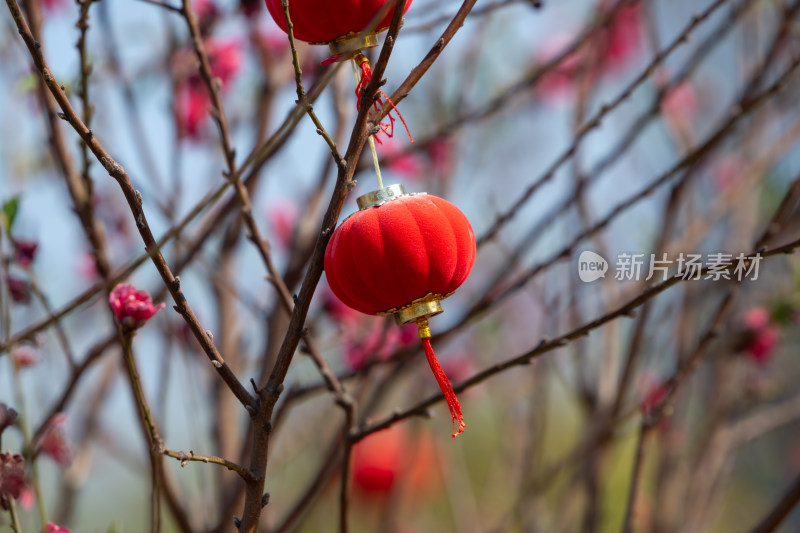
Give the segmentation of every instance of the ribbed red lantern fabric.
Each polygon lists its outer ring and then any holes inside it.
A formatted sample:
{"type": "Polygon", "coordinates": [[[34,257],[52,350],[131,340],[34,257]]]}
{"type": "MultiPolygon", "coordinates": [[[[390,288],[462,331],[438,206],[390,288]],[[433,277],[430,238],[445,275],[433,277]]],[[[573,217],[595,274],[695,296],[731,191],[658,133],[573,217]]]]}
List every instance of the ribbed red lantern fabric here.
{"type": "MultiPolygon", "coordinates": [[[[313,43],[326,43],[347,35],[363,31],[369,24],[372,19],[381,9],[387,0],[290,0],[289,11],[293,26],[293,35],[300,40],[313,43]]],[[[284,31],[288,31],[281,0],[266,0],[267,7],[274,20],[284,31]]],[[[375,32],[386,29],[390,24],[395,9],[390,9],[376,27],[375,32]]],[[[408,0],[404,9],[409,9],[412,2],[408,0]]]]}
{"type": "Polygon", "coordinates": [[[450,202],[432,195],[415,194],[396,198],[380,205],[359,211],[344,221],[333,234],[325,253],[325,269],[330,288],[347,306],[367,314],[379,314],[405,306],[428,295],[447,296],[463,283],[472,268],[476,252],[474,233],[466,217],[450,202]]]}

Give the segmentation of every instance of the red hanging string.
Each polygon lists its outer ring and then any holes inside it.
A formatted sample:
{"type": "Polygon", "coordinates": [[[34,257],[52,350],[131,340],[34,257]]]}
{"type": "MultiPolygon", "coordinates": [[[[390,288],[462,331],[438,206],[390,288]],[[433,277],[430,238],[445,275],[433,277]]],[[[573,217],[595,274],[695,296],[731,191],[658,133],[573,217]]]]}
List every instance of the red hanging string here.
{"type": "MultiPolygon", "coordinates": [[[[363,54],[358,54],[354,59],[360,70],[360,76],[355,91],[357,99],[357,109],[361,109],[361,98],[364,90],[372,79],[373,75],[369,62],[363,54]]],[[[383,98],[378,98],[373,105],[374,111],[378,112],[384,104],[384,98],[388,102],[401,121],[412,143],[414,140],[407,125],[399,111],[388,96],[380,89],[377,89],[383,98]]],[[[379,124],[380,132],[391,138],[394,133],[394,127],[395,119],[390,113],[386,115],[390,122],[382,122],[379,124]]],[[[375,138],[379,143],[381,142],[376,134],[375,138]]]]}
{"type": "Polygon", "coordinates": [[[451,413],[453,428],[453,435],[454,439],[459,433],[463,432],[466,425],[461,411],[461,407],[450,382],[443,370],[439,364],[430,342],[430,332],[427,326],[427,320],[423,318],[418,321],[419,332],[429,365],[445,398],[451,413]]]}

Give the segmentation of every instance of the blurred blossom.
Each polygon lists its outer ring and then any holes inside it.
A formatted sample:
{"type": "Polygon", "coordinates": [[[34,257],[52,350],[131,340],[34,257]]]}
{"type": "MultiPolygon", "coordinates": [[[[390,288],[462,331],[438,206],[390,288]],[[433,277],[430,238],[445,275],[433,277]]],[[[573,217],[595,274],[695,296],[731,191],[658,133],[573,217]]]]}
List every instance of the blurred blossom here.
{"type": "Polygon", "coordinates": [[[38,363],[38,358],[35,349],[28,345],[21,345],[12,350],[11,355],[15,368],[18,370],[34,366],[38,363]]]}
{"type": "Polygon", "coordinates": [[[36,449],[37,453],[42,453],[48,456],[61,466],[68,466],[71,460],[71,454],[69,446],[64,430],[64,426],[67,420],[65,413],[58,413],[49,421],[36,445],[36,449]]]}
{"type": "Polygon", "coordinates": [[[772,320],[767,309],[760,306],[749,309],[744,315],[742,321],[744,325],[746,338],[743,349],[751,358],[755,362],[759,364],[763,364],[770,360],[774,352],[779,340],[780,334],[778,327],[772,320]]]}
{"type": "Polygon", "coordinates": [[[395,173],[402,176],[409,182],[418,182],[425,172],[425,165],[416,151],[402,153],[397,147],[396,143],[388,142],[379,144],[378,151],[382,159],[389,159],[382,166],[395,173]]]}
{"type": "Polygon", "coordinates": [[[438,137],[432,141],[428,149],[428,155],[430,159],[434,176],[439,177],[448,176],[452,171],[454,144],[452,139],[448,137],[438,137]]]}
{"type": "Polygon", "coordinates": [[[281,58],[290,51],[289,41],[285,33],[268,30],[261,33],[259,37],[259,44],[264,51],[275,58],[281,58]]]}
{"type": "Polygon", "coordinates": [[[68,4],[68,0],[40,0],[40,3],[43,8],[48,11],[56,11],[60,9],[68,4]]]}
{"type": "Polygon", "coordinates": [[[8,452],[0,454],[0,505],[4,509],[8,509],[6,502],[12,499],[19,499],[27,485],[26,480],[26,475],[23,456],[17,455],[12,455],[8,452]]]}
{"type": "Polygon", "coordinates": [[[28,510],[32,509],[34,505],[35,501],[35,496],[33,490],[29,487],[25,487],[19,497],[19,502],[23,509],[28,510]]]}
{"type": "Polygon", "coordinates": [[[651,374],[647,373],[642,376],[639,388],[643,393],[643,398],[640,407],[644,416],[649,416],[654,413],[654,410],[660,406],[662,402],[666,399],[669,391],[667,384],[651,374]]]}
{"type": "Polygon", "coordinates": [[[16,422],[18,415],[15,409],[12,408],[3,403],[0,403],[0,434],[2,434],[5,429],[14,425],[16,422]]]}
{"type": "Polygon", "coordinates": [[[28,304],[31,299],[31,292],[29,284],[26,280],[12,275],[6,275],[6,285],[12,300],[17,303],[24,304],[28,304]]]}
{"type": "Polygon", "coordinates": [[[451,355],[444,359],[441,363],[442,368],[452,384],[457,384],[471,377],[475,372],[475,366],[473,356],[467,352],[461,352],[451,355]]]}
{"type": "Polygon", "coordinates": [[[679,83],[664,95],[661,105],[662,111],[667,119],[683,126],[688,127],[697,114],[699,106],[695,93],[690,83],[685,81],[679,83]]]}
{"type": "MultiPolygon", "coordinates": [[[[187,138],[199,139],[201,131],[201,127],[207,116],[211,107],[211,98],[208,90],[197,69],[196,59],[193,53],[187,50],[182,50],[175,55],[174,66],[178,80],[175,97],[175,110],[178,134],[180,138],[187,138]]],[[[206,39],[205,45],[212,77],[220,80],[223,91],[227,88],[240,70],[242,62],[242,52],[240,43],[235,40],[228,40],[206,39]]]]}
{"type": "MultiPolygon", "coordinates": [[[[562,104],[573,98],[581,72],[586,68],[586,55],[579,49],[566,56],[555,68],[548,71],[539,81],[535,88],[536,94],[551,106],[562,104]]],[[[535,61],[543,65],[557,57],[571,46],[576,36],[562,33],[549,38],[537,51],[534,57],[535,61]]]]}
{"type": "Polygon", "coordinates": [[[715,160],[712,164],[711,170],[712,182],[720,191],[724,191],[737,184],[742,175],[742,169],[746,166],[739,156],[732,154],[726,154],[715,160]]]}
{"type": "Polygon", "coordinates": [[[175,111],[179,137],[183,138],[187,137],[195,139],[200,138],[201,127],[206,118],[210,105],[210,100],[208,96],[206,88],[197,80],[192,81],[187,81],[179,85],[176,90],[175,101],[175,111]]]}
{"type": "MultiPolygon", "coordinates": [[[[618,70],[626,67],[628,63],[638,55],[643,45],[643,10],[640,2],[636,2],[621,8],[605,30],[600,33],[599,42],[594,45],[605,54],[603,58],[610,69],[618,70]]],[[[604,2],[605,6],[610,3],[604,2]]]]}
{"type": "Polygon", "coordinates": [[[192,7],[197,19],[200,32],[203,37],[210,35],[220,16],[220,12],[216,4],[209,0],[194,0],[192,3],[192,7]]]}
{"type": "Polygon", "coordinates": [[[364,318],[363,314],[351,308],[342,302],[330,289],[327,285],[322,293],[322,307],[334,321],[338,322],[346,327],[364,318]]]}
{"type": "Polygon", "coordinates": [[[416,324],[396,328],[393,324],[386,328],[386,322],[382,320],[371,320],[373,325],[364,338],[359,335],[363,329],[360,325],[352,324],[343,334],[345,349],[345,361],[351,370],[356,371],[363,367],[368,361],[375,359],[381,361],[387,360],[400,350],[404,349],[417,340],[418,336],[416,324]]]}
{"type": "Polygon", "coordinates": [[[291,200],[287,199],[283,199],[274,203],[269,210],[267,215],[273,234],[281,246],[288,248],[292,241],[295,229],[298,223],[300,215],[297,205],[291,200]]]}
{"type": "Polygon", "coordinates": [[[56,525],[51,522],[48,522],[47,527],[47,533],[70,533],[69,529],[56,525]]]}
{"type": "Polygon", "coordinates": [[[240,8],[244,15],[248,17],[252,17],[258,14],[264,5],[264,0],[240,0],[240,8]]]}
{"type": "Polygon", "coordinates": [[[138,290],[132,285],[128,284],[120,284],[113,289],[109,297],[109,303],[115,316],[122,326],[131,329],[135,329],[141,326],[161,309],[165,308],[165,302],[154,306],[149,294],[146,291],[138,290]]]}
{"type": "Polygon", "coordinates": [[[206,50],[208,57],[212,77],[219,78],[224,86],[231,83],[241,68],[243,60],[242,45],[236,40],[230,40],[208,39],[205,43],[206,50]]]}
{"type": "Polygon", "coordinates": [[[95,281],[99,277],[98,273],[96,260],[93,254],[89,252],[82,252],[77,260],[77,264],[76,268],[79,275],[91,281],[95,281]]]}
{"type": "Polygon", "coordinates": [[[14,250],[14,254],[13,261],[22,268],[28,269],[32,266],[38,246],[37,241],[29,241],[16,239],[12,239],[14,250]]]}

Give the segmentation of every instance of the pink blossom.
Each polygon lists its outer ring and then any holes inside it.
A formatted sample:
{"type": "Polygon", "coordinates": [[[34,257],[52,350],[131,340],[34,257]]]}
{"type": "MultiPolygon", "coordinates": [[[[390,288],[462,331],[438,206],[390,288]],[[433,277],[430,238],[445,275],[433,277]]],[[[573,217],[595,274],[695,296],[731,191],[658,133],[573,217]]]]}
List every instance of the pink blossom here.
{"type": "Polygon", "coordinates": [[[21,345],[12,350],[11,355],[15,368],[18,370],[34,366],[38,363],[38,358],[34,349],[28,345],[21,345]]]}
{"type": "Polygon", "coordinates": [[[661,105],[662,110],[664,114],[668,119],[684,126],[688,126],[696,115],[699,107],[695,93],[690,83],[684,81],[675,86],[664,95],[661,105]]]}
{"type": "Polygon", "coordinates": [[[24,510],[28,510],[32,509],[34,505],[35,501],[35,496],[33,491],[30,487],[26,487],[20,495],[19,500],[20,504],[24,510]]]}
{"type": "Polygon", "coordinates": [[[453,384],[459,383],[470,377],[475,371],[475,366],[472,355],[467,352],[459,352],[448,357],[441,362],[441,366],[445,373],[453,384]]]}
{"type": "Polygon", "coordinates": [[[53,522],[48,522],[47,527],[47,533],[70,533],[70,530],[64,527],[59,526],[52,523],[53,522]]]}
{"type": "Polygon", "coordinates": [[[76,269],[79,275],[91,281],[95,280],[99,277],[95,257],[89,252],[82,252],[78,258],[77,261],[76,269]]]}
{"type": "Polygon", "coordinates": [[[192,7],[197,19],[199,28],[201,35],[209,35],[219,18],[220,12],[216,4],[209,0],[194,0],[192,3],[192,7]]]}
{"type": "Polygon", "coordinates": [[[37,442],[36,447],[37,453],[42,453],[52,458],[58,464],[62,466],[67,466],[71,461],[71,453],[64,429],[67,418],[64,413],[57,413],[49,422],[37,442]]]}
{"type": "Polygon", "coordinates": [[[742,322],[745,328],[745,340],[743,349],[757,364],[764,364],[771,358],[778,343],[780,335],[779,330],[773,321],[767,309],[761,306],[757,306],[747,310],[742,319],[742,322]]]}
{"type": "Polygon", "coordinates": [[[43,6],[45,10],[50,11],[56,11],[67,5],[67,0],[40,0],[41,5],[43,6]]]}
{"type": "Polygon", "coordinates": [[[598,49],[604,52],[604,58],[609,68],[617,70],[625,67],[630,60],[636,57],[642,47],[643,35],[643,13],[641,3],[633,3],[620,9],[601,36],[598,49]]]}
{"type": "Polygon", "coordinates": [[[322,307],[328,314],[331,319],[347,327],[353,326],[365,316],[357,311],[349,307],[340,300],[330,289],[327,284],[322,292],[322,307]]]}
{"type": "Polygon", "coordinates": [[[669,391],[665,383],[650,382],[648,386],[641,404],[641,410],[644,415],[648,416],[652,414],[656,408],[658,408],[666,398],[669,391]]]}
{"type": "MultiPolygon", "coordinates": [[[[587,57],[583,49],[578,49],[567,56],[555,67],[549,71],[541,78],[536,86],[536,93],[548,104],[552,106],[564,103],[573,97],[578,82],[582,71],[586,69],[587,57]]],[[[547,63],[562,53],[571,46],[575,36],[562,33],[549,39],[535,54],[535,60],[543,64],[547,63]]]]}
{"type": "Polygon", "coordinates": [[[17,455],[12,455],[8,452],[0,455],[0,505],[3,509],[7,509],[6,501],[10,499],[19,499],[27,486],[26,475],[23,456],[17,455]]]}
{"type": "Polygon", "coordinates": [[[18,277],[11,275],[6,275],[6,285],[12,300],[17,303],[24,304],[28,304],[31,299],[31,294],[30,287],[27,281],[18,277]]]}
{"type": "Polygon", "coordinates": [[[12,239],[14,250],[14,261],[22,268],[27,269],[31,267],[39,244],[35,241],[29,241],[16,239],[12,239]]]}
{"type": "Polygon", "coordinates": [[[711,171],[712,182],[720,191],[724,191],[733,186],[735,186],[742,176],[742,170],[746,166],[739,156],[732,154],[727,154],[714,161],[711,171]]]}
{"type": "Polygon", "coordinates": [[[181,138],[189,137],[195,139],[200,138],[201,127],[207,116],[211,103],[206,87],[200,84],[198,80],[189,80],[180,84],[176,89],[175,106],[175,112],[178,131],[178,136],[181,138]]]}
{"type": "Polygon", "coordinates": [[[388,161],[383,165],[389,170],[402,176],[409,182],[418,182],[425,172],[425,165],[418,154],[414,152],[402,153],[397,149],[396,144],[392,143],[381,143],[378,150],[381,157],[388,161]]]}
{"type": "Polygon", "coordinates": [[[452,171],[453,154],[454,144],[452,139],[448,137],[438,137],[432,141],[428,149],[428,157],[430,158],[432,169],[434,176],[439,177],[448,176],[452,171]]]}
{"type": "Polygon", "coordinates": [[[258,43],[263,50],[275,58],[281,58],[290,51],[289,42],[285,33],[274,31],[266,31],[260,34],[258,43]]]}
{"type": "Polygon", "coordinates": [[[385,321],[372,321],[373,325],[364,338],[358,339],[354,334],[362,329],[358,327],[352,327],[344,332],[345,344],[345,360],[349,367],[355,371],[360,369],[369,361],[374,359],[381,361],[387,360],[398,351],[407,347],[417,339],[417,326],[413,324],[399,328],[392,325],[387,329],[385,321]]]}
{"type": "Polygon", "coordinates": [[[138,290],[132,285],[126,284],[120,284],[113,289],[109,297],[109,303],[116,318],[125,328],[136,329],[142,325],[160,310],[164,308],[166,304],[164,302],[154,306],[148,293],[144,291],[138,290]]]}
{"type": "MultiPolygon", "coordinates": [[[[176,54],[173,67],[177,74],[178,82],[176,86],[175,103],[175,116],[179,138],[199,139],[202,125],[206,119],[211,106],[211,96],[204,82],[197,71],[193,54],[187,50],[181,50],[176,54]]],[[[220,80],[223,90],[232,82],[241,67],[242,61],[241,45],[236,40],[224,41],[208,39],[205,44],[212,76],[220,80]]]]}
{"type": "Polygon", "coordinates": [[[753,330],[759,330],[770,324],[770,316],[768,310],[762,306],[757,306],[751,308],[746,311],[742,321],[746,328],[753,330]]]}
{"type": "Polygon", "coordinates": [[[238,73],[241,67],[243,59],[242,54],[242,48],[239,42],[235,40],[226,40],[208,39],[205,44],[212,76],[221,80],[223,87],[232,82],[234,78],[238,73]]]}

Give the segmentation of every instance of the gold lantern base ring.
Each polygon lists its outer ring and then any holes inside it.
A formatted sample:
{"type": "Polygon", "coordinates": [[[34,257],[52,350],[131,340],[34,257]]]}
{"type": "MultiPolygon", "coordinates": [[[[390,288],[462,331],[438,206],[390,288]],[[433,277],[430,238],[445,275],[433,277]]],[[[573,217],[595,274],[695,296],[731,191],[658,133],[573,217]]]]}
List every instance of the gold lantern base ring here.
{"type": "Polygon", "coordinates": [[[416,322],[421,318],[428,318],[442,313],[443,309],[439,300],[414,303],[399,310],[394,313],[396,324],[401,326],[416,322]]]}
{"type": "Polygon", "coordinates": [[[331,54],[331,58],[335,61],[344,61],[354,56],[362,50],[374,47],[378,45],[377,34],[376,32],[364,34],[354,32],[327,43],[311,43],[314,44],[328,44],[331,54]]]}

